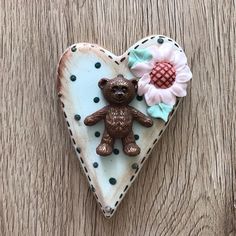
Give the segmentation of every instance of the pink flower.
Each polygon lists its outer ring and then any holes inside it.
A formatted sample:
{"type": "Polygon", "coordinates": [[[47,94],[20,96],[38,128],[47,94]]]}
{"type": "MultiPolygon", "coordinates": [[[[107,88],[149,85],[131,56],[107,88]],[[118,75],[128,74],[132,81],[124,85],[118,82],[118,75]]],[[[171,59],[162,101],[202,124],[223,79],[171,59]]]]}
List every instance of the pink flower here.
{"type": "Polygon", "coordinates": [[[166,42],[159,47],[155,45],[156,46],[151,46],[145,49],[153,56],[150,60],[146,61],[139,61],[130,68],[131,71],[135,76],[140,78],[138,84],[138,93],[140,96],[144,95],[147,105],[151,106],[156,104],[163,103],[170,105],[174,105],[176,102],[176,97],[183,97],[187,94],[186,90],[187,86],[187,82],[192,78],[192,74],[187,64],[187,59],[184,53],[175,47],[172,43],[166,42]]]}

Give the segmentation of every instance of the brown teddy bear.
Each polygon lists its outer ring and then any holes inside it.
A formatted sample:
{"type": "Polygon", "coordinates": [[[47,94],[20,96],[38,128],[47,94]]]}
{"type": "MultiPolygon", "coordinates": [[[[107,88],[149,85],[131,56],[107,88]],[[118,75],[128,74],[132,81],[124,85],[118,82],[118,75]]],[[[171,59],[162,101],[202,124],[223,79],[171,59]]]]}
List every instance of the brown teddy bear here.
{"type": "Polygon", "coordinates": [[[115,139],[119,138],[122,140],[124,153],[130,156],[135,156],[139,154],[140,150],[139,146],[135,142],[134,134],[132,130],[133,120],[137,121],[141,124],[146,127],[151,127],[153,123],[152,119],[142,113],[134,108],[128,105],[133,99],[136,95],[138,81],[134,79],[129,80],[124,78],[123,75],[119,75],[111,80],[104,78],[99,81],[98,85],[102,91],[105,98],[108,102],[110,104],[106,106],[85,118],[84,123],[85,125],[90,126],[95,125],[99,121],[103,119],[104,120],[105,128],[101,142],[96,151],[98,155],[105,156],[112,154],[115,139]]]}

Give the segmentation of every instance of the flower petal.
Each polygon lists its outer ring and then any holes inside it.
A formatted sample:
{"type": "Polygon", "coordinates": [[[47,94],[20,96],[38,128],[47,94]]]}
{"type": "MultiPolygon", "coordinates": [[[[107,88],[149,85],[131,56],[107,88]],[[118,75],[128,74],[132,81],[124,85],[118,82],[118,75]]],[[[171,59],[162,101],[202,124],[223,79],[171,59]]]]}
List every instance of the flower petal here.
{"type": "Polygon", "coordinates": [[[180,83],[184,83],[188,81],[192,78],[192,74],[189,67],[186,64],[185,67],[177,73],[176,74],[176,82],[180,83]]]}
{"type": "Polygon", "coordinates": [[[159,92],[161,99],[162,102],[168,105],[174,105],[176,102],[176,97],[172,92],[170,88],[166,88],[168,89],[158,89],[160,90],[159,92]]]}
{"type": "Polygon", "coordinates": [[[163,45],[159,47],[158,53],[156,53],[156,54],[152,56],[155,57],[156,61],[161,62],[169,62],[169,61],[173,55],[174,49],[172,44],[170,43],[167,43],[163,44],[163,45]]]}
{"type": "Polygon", "coordinates": [[[149,86],[150,86],[148,90],[144,95],[146,102],[149,106],[151,106],[161,102],[161,98],[157,88],[153,85],[149,84],[149,86]]]}
{"type": "Polygon", "coordinates": [[[150,82],[150,77],[148,73],[146,74],[145,74],[139,79],[138,84],[138,95],[142,96],[142,95],[148,91],[151,85],[149,84],[150,82]]]}
{"type": "Polygon", "coordinates": [[[170,62],[174,67],[176,71],[187,64],[187,58],[185,54],[186,53],[181,52],[176,50],[173,57],[173,61],[172,63],[170,62]]]}
{"type": "Polygon", "coordinates": [[[133,66],[130,69],[133,75],[137,77],[142,77],[144,74],[149,73],[150,73],[153,67],[153,64],[149,62],[144,62],[140,63],[141,62],[137,63],[133,66]]]}
{"type": "Polygon", "coordinates": [[[150,51],[150,52],[152,55],[152,59],[149,61],[152,62],[153,65],[157,62],[159,57],[160,57],[160,49],[155,45],[151,45],[153,46],[148,47],[150,51]]]}
{"type": "Polygon", "coordinates": [[[180,83],[176,82],[169,88],[174,95],[178,97],[183,97],[187,95],[186,89],[187,87],[187,83],[180,83]]]}

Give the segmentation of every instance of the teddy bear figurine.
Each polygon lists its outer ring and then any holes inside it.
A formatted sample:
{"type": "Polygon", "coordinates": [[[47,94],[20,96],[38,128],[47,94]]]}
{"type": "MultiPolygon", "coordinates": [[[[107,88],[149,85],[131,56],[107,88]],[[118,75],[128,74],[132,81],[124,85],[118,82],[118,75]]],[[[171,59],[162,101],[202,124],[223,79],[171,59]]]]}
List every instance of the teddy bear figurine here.
{"type": "Polygon", "coordinates": [[[109,104],[101,109],[90,115],[85,118],[84,123],[85,125],[90,126],[94,125],[98,122],[103,119],[105,127],[101,142],[96,149],[96,153],[101,156],[107,156],[112,153],[115,139],[122,139],[123,149],[124,153],[129,156],[137,156],[140,152],[140,147],[136,144],[132,128],[134,119],[145,127],[150,127],[153,125],[153,121],[147,116],[133,107],[128,105],[136,96],[138,80],[134,79],[129,80],[123,77],[123,75],[119,75],[112,79],[103,78],[99,81],[98,85],[102,91],[104,97],[109,104]]]}

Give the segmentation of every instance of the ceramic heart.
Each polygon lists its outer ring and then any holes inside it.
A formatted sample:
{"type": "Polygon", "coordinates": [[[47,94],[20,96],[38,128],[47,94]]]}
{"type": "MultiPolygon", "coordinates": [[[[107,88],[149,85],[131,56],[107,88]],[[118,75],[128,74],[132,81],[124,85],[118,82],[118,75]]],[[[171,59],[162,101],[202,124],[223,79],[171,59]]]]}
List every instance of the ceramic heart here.
{"type": "Polygon", "coordinates": [[[179,98],[186,95],[187,82],[190,80],[192,75],[188,66],[186,57],[181,47],[173,40],[167,37],[157,35],[144,38],[131,47],[121,56],[117,56],[102,48],[97,45],[86,43],[81,43],[73,45],[65,51],[60,60],[58,67],[58,94],[60,98],[71,138],[79,159],[92,190],[105,216],[110,218],[139,172],[144,162],[150,154],[152,149],[159,139],[178,106],[179,98]],[[126,155],[123,149],[122,143],[120,139],[116,139],[114,145],[112,154],[105,157],[97,154],[96,149],[101,141],[104,130],[104,121],[101,120],[92,126],[86,126],[84,122],[86,117],[107,105],[108,101],[104,97],[102,92],[97,83],[103,78],[114,79],[117,75],[121,75],[126,79],[130,80],[134,78],[138,79],[137,89],[137,93],[132,101],[129,105],[130,106],[152,119],[153,123],[152,127],[147,128],[134,120],[132,128],[135,141],[140,148],[139,154],[132,156],[126,155]]]}

